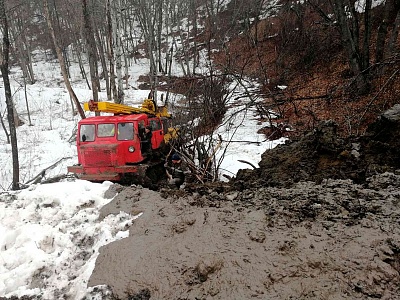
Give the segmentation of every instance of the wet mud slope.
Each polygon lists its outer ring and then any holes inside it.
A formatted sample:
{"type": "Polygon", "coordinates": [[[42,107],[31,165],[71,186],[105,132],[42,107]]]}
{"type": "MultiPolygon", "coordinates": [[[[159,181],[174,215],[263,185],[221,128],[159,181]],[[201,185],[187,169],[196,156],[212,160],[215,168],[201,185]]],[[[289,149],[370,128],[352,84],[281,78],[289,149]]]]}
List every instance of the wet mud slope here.
{"type": "Polygon", "coordinates": [[[341,299],[400,299],[400,227],[400,176],[388,173],[369,178],[365,186],[357,185],[348,180],[327,180],[319,184],[308,182],[299,183],[290,188],[262,188],[240,192],[214,193],[210,191],[209,195],[161,195],[153,191],[136,187],[126,188],[101,212],[105,215],[123,210],[134,214],[143,213],[130,228],[130,237],[108,245],[102,248],[90,281],[89,285],[109,285],[117,299],[341,299]]]}

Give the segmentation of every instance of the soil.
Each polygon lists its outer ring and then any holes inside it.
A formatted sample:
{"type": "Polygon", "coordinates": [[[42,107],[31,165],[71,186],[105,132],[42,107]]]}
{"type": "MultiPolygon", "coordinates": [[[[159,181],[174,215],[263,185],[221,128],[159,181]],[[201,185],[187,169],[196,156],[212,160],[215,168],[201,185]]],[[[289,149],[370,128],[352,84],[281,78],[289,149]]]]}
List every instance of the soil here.
{"type": "Polygon", "coordinates": [[[400,144],[400,105],[396,105],[369,127],[365,135],[354,139],[337,137],[335,122],[322,122],[313,132],[264,153],[258,169],[240,171],[232,182],[203,185],[188,185],[182,190],[163,189],[157,192],[138,186],[123,187],[115,184],[108,190],[109,197],[117,196],[101,210],[101,218],[124,211],[136,215],[141,213],[129,230],[129,237],[102,247],[88,286],[107,285],[112,292],[108,299],[373,299],[400,299],[400,144]]]}

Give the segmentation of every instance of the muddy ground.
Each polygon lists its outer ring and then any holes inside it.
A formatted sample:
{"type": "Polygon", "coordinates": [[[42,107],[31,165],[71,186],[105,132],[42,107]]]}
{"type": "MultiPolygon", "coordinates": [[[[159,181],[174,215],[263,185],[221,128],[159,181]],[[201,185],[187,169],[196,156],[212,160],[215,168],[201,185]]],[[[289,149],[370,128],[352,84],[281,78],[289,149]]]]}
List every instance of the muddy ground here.
{"type": "Polygon", "coordinates": [[[334,122],[323,122],[319,128],[299,139],[264,153],[259,170],[241,170],[236,178],[228,183],[219,183],[206,186],[187,185],[186,190],[170,190],[152,191],[139,186],[125,187],[114,185],[109,191],[110,196],[117,195],[101,212],[101,217],[123,210],[133,214],[143,213],[129,229],[130,237],[102,247],[88,286],[107,285],[112,290],[112,299],[400,299],[400,117],[400,104],[376,120],[363,137],[343,140],[336,135],[334,122]]]}

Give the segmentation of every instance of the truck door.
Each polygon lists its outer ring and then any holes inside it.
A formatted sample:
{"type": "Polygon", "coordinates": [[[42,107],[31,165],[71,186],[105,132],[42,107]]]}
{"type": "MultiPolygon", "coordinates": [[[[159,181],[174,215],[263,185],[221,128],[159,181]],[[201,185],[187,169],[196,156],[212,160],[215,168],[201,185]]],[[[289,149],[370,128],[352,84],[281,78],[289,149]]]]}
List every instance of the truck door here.
{"type": "Polygon", "coordinates": [[[164,140],[164,134],[162,124],[160,119],[158,118],[153,118],[149,119],[149,124],[152,128],[152,145],[153,149],[158,149],[164,140]]]}

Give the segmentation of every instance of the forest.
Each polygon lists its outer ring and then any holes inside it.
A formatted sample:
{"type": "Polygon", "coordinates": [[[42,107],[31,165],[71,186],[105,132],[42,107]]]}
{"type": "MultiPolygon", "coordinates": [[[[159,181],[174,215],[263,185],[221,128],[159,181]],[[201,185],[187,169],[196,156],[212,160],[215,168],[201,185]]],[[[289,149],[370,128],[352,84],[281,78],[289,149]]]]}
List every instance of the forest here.
{"type": "Polygon", "coordinates": [[[124,90],[129,89],[130,68],[140,58],[148,58],[148,74],[141,77],[143,89],[178,93],[184,95],[189,111],[182,114],[183,123],[201,116],[201,121],[192,128],[193,134],[200,135],[211,131],[222,119],[227,109],[231,85],[242,86],[246,95],[257,108],[260,119],[269,119],[271,126],[264,129],[265,137],[295,136],[314,128],[323,120],[332,120],[337,123],[342,136],[361,135],[378,115],[398,102],[397,93],[399,89],[399,44],[400,0],[377,1],[367,0],[307,0],[303,1],[275,0],[249,0],[245,1],[227,0],[104,0],[52,0],[13,1],[0,0],[0,13],[2,37],[0,63],[8,111],[1,112],[0,119],[8,141],[12,146],[13,168],[13,189],[18,189],[18,150],[16,129],[22,122],[14,106],[9,81],[9,68],[16,65],[21,68],[25,85],[35,85],[36,79],[32,53],[41,48],[48,58],[58,60],[64,83],[77,113],[84,119],[84,112],[71,84],[74,80],[69,71],[72,62],[77,62],[94,100],[98,100],[98,92],[106,91],[108,100],[124,104],[124,90]],[[245,82],[249,80],[257,82],[257,89],[247,89],[245,82]]]}

